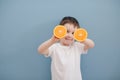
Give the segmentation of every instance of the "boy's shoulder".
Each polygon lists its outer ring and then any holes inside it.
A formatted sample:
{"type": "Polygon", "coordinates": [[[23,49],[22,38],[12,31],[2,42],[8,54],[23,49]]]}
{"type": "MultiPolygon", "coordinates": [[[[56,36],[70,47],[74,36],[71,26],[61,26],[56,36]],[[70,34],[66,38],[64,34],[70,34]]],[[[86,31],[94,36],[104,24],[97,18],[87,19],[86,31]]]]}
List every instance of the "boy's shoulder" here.
{"type": "Polygon", "coordinates": [[[80,42],[75,41],[74,44],[74,45],[78,45],[83,46],[84,44],[80,42]]]}
{"type": "Polygon", "coordinates": [[[59,48],[63,48],[76,47],[83,47],[84,45],[84,44],[76,41],[70,46],[66,46],[62,45],[58,42],[59,43],[55,43],[50,47],[55,49],[59,48]]]}
{"type": "MultiPolygon", "coordinates": [[[[82,46],[84,45],[84,44],[80,42],[75,41],[72,45],[73,46],[77,46],[75,45],[79,46],[77,45],[82,46]]],[[[58,42],[59,43],[55,43],[51,46],[62,47],[63,47],[63,45],[62,45],[58,42]]],[[[64,47],[65,47],[66,46],[64,46],[64,47]]]]}
{"type": "Polygon", "coordinates": [[[55,43],[50,47],[56,47],[60,45],[60,43],[55,43]]]}

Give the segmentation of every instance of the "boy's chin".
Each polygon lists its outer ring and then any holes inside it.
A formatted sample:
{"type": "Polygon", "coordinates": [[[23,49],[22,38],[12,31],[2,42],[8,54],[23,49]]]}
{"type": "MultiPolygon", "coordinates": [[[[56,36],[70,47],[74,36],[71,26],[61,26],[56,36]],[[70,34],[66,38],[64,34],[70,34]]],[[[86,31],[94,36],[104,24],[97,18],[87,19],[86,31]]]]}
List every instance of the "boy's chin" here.
{"type": "Polygon", "coordinates": [[[64,45],[68,46],[72,44],[73,44],[74,41],[65,40],[61,43],[64,45]]]}
{"type": "Polygon", "coordinates": [[[66,46],[67,44],[68,46],[74,43],[72,42],[66,42],[66,46]]]}

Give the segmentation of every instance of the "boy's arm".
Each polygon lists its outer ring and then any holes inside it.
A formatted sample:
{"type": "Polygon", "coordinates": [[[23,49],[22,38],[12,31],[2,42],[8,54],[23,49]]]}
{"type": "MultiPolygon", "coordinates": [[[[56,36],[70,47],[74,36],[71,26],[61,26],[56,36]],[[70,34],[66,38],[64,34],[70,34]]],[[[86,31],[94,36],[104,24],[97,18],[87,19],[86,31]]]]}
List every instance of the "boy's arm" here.
{"type": "Polygon", "coordinates": [[[82,42],[85,46],[84,49],[85,51],[89,49],[94,47],[95,45],[95,43],[90,39],[86,39],[86,40],[82,42]]]}
{"type": "Polygon", "coordinates": [[[59,40],[60,39],[57,39],[54,35],[52,38],[48,40],[43,43],[38,47],[38,51],[39,53],[48,55],[49,51],[49,47],[59,40]]]}

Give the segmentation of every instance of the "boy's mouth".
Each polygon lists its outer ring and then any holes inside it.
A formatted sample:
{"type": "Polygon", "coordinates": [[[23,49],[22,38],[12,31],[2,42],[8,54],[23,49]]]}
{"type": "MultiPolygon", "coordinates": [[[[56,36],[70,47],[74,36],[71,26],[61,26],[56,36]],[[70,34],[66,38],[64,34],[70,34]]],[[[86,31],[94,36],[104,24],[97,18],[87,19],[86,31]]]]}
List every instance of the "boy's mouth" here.
{"type": "Polygon", "coordinates": [[[73,38],[65,38],[65,40],[73,41],[73,38]]]}

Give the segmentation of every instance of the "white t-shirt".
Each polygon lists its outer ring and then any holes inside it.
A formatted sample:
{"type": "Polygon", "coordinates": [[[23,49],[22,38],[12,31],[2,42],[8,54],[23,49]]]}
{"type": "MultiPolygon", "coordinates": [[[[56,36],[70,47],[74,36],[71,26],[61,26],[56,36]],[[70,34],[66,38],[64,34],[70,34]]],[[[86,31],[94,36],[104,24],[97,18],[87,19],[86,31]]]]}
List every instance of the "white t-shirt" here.
{"type": "Polygon", "coordinates": [[[52,60],[51,65],[52,80],[82,80],[81,72],[80,67],[80,56],[82,53],[86,53],[88,51],[84,51],[84,44],[83,44],[79,42],[74,42],[74,44],[70,46],[64,46],[59,43],[56,43],[52,45],[49,49],[49,55],[48,53],[47,57],[50,56],[52,60]]]}

